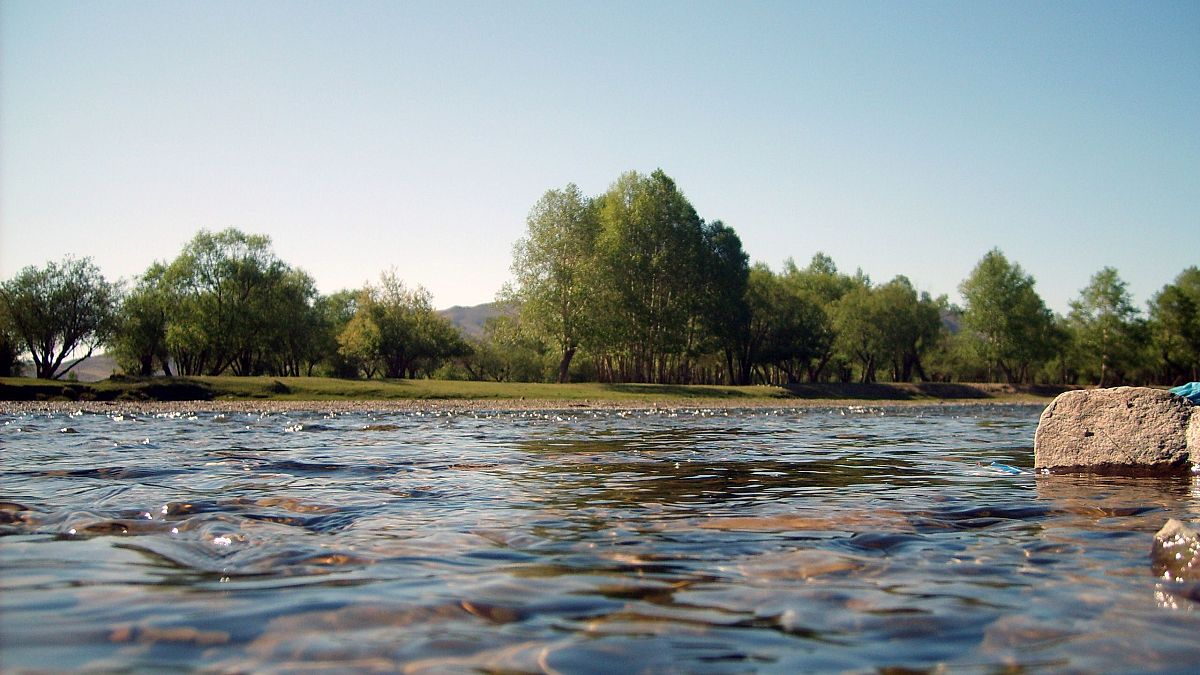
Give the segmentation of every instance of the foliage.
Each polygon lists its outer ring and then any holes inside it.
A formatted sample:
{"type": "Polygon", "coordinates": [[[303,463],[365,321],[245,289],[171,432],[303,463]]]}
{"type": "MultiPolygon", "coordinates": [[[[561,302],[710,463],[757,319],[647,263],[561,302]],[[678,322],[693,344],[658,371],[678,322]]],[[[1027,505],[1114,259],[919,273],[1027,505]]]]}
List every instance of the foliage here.
{"type": "Polygon", "coordinates": [[[1173,283],[1165,285],[1150,301],[1150,315],[1149,328],[1153,353],[1161,370],[1160,382],[1176,384],[1186,381],[1200,381],[1200,268],[1191,265],[1177,276],[1173,283]]]}
{"type": "Polygon", "coordinates": [[[338,339],[356,314],[359,291],[342,290],[327,296],[318,296],[314,302],[314,319],[310,329],[315,332],[311,337],[311,364],[309,370],[317,370],[323,375],[346,378],[357,377],[360,366],[341,353],[338,339]]]}
{"type": "Polygon", "coordinates": [[[381,345],[382,341],[381,330],[372,315],[375,311],[375,299],[369,288],[361,291],[356,300],[356,311],[336,337],[339,346],[338,353],[350,367],[354,369],[356,375],[360,375],[369,379],[375,377],[382,369],[381,345]]]}
{"type": "Polygon", "coordinates": [[[26,267],[14,278],[0,286],[0,299],[6,319],[22,348],[31,354],[37,378],[56,379],[65,376],[75,365],[91,356],[95,348],[106,343],[114,330],[116,306],[119,295],[118,288],[106,280],[90,258],[76,259],[68,257],[60,263],[49,262],[44,268],[26,267]],[[63,361],[78,350],[85,350],[84,356],[62,369],[63,361]]]}
{"type": "Polygon", "coordinates": [[[167,329],[172,307],[171,298],[166,291],[162,280],[167,268],[155,262],[138,280],[134,288],[124,297],[118,313],[116,334],[111,352],[124,372],[146,377],[154,374],[156,361],[160,370],[169,377],[172,373],[167,343],[167,329]]]}
{"type": "Polygon", "coordinates": [[[1036,292],[1032,276],[1026,275],[1019,265],[1010,263],[998,249],[993,249],[984,256],[959,288],[966,302],[963,318],[963,327],[973,335],[975,345],[986,362],[999,368],[1009,383],[1029,381],[1032,368],[1053,357],[1055,346],[1051,339],[1052,315],[1036,292]]]}
{"type": "Polygon", "coordinates": [[[143,378],[158,375],[311,376],[464,379],[503,382],[597,380],[618,387],[644,382],[667,388],[687,383],[786,384],[792,389],[835,381],[995,381],[999,375],[1011,383],[1176,383],[1200,378],[1200,267],[1189,267],[1152,297],[1144,319],[1115,269],[1100,269],[1063,317],[1050,313],[1035,290],[1033,278],[995,249],[987,252],[960,286],[966,304],[962,310],[918,290],[903,275],[877,286],[864,273],[842,274],[829,256],[818,252],[804,269],[788,259],[778,274],[762,263],[751,266],[736,231],[720,221],[704,221],[671,178],[658,170],[649,176],[630,172],[619,177],[603,195],[588,199],[573,185],[546,192],[530,212],[526,232],[513,248],[513,283],[501,293],[506,309],[469,340],[433,309],[428,291],[406,286],[393,271],[382,275],[378,285],[321,296],[310,276],[276,258],[268,238],[233,230],[199,232],[172,261],[152,264],[123,298],[88,259],[27,269],[0,287],[0,377],[19,372],[22,354],[30,353],[40,377],[72,377],[70,354],[106,345],[126,372],[143,378]]]}
{"type": "Polygon", "coordinates": [[[764,265],[756,265],[750,270],[747,293],[747,305],[750,316],[743,349],[739,356],[745,370],[758,367],[763,381],[778,382],[779,378],[773,377],[768,368],[772,367],[785,375],[784,383],[795,383],[812,360],[825,352],[825,346],[822,340],[827,316],[810,296],[795,289],[764,265]]]}
{"type": "Polygon", "coordinates": [[[0,377],[11,377],[20,375],[21,371],[20,355],[22,351],[21,343],[8,311],[6,302],[0,301],[0,377]]]}
{"type": "MultiPolygon", "coordinates": [[[[473,341],[471,354],[461,361],[470,379],[503,382],[538,382],[546,380],[546,361],[550,351],[543,341],[531,332],[523,328],[521,315],[502,314],[488,319],[485,323],[483,337],[473,341]]],[[[561,357],[556,372],[557,381],[561,383],[561,357]]]]}
{"type": "Polygon", "coordinates": [[[527,234],[514,245],[512,271],[517,285],[503,294],[519,307],[523,325],[542,339],[555,345],[560,356],[557,372],[557,382],[569,381],[570,365],[584,338],[592,332],[592,321],[598,310],[596,241],[598,234],[598,223],[593,205],[574,184],[568,184],[564,190],[549,190],[533,208],[527,220],[527,234]]]}
{"type": "Polygon", "coordinates": [[[1123,381],[1137,365],[1137,353],[1143,341],[1144,325],[1134,307],[1126,285],[1114,268],[1105,267],[1093,275],[1087,287],[1082,290],[1078,299],[1071,302],[1069,325],[1073,331],[1079,362],[1085,376],[1101,387],[1123,381]]]}
{"type": "Polygon", "coordinates": [[[410,289],[392,272],[382,273],[379,285],[366,287],[358,297],[354,314],[338,338],[340,354],[356,363],[364,375],[368,378],[380,373],[389,378],[413,377],[435,371],[444,360],[465,355],[470,348],[453,325],[433,311],[429,292],[422,287],[410,289]]]}
{"type": "MultiPolygon", "coordinates": [[[[712,347],[721,351],[724,357],[725,382],[729,384],[749,384],[752,362],[738,362],[737,355],[744,352],[751,315],[748,298],[750,270],[749,259],[736,232],[719,220],[704,225],[702,232],[701,267],[704,282],[700,288],[700,315],[701,327],[710,337],[712,347]]],[[[701,344],[699,351],[714,351],[701,344]]]]}
{"type": "MultiPolygon", "coordinates": [[[[806,371],[808,382],[822,382],[829,374],[831,363],[841,375],[849,371],[835,349],[836,332],[832,313],[836,303],[851,290],[870,284],[869,279],[859,271],[854,277],[839,272],[832,258],[819,251],[812,258],[807,268],[799,269],[791,259],[785,261],[782,278],[789,290],[807,301],[811,314],[807,321],[806,336],[811,348],[805,351],[801,359],[794,362],[796,368],[806,371]]],[[[788,370],[790,382],[798,380],[798,371],[788,370]]]]}
{"type": "Polygon", "coordinates": [[[891,381],[911,381],[915,374],[923,380],[929,380],[922,365],[922,356],[937,344],[942,334],[940,310],[945,304],[945,299],[934,301],[927,293],[919,295],[906,277],[898,276],[887,284],[877,287],[860,284],[841,297],[834,305],[834,327],[837,335],[836,344],[844,352],[859,362],[861,382],[875,382],[879,366],[890,366],[891,381]]]}
{"type": "Polygon", "coordinates": [[[249,234],[230,228],[217,233],[201,231],[166,268],[162,276],[162,287],[173,308],[166,335],[167,348],[180,373],[187,375],[232,373],[238,375],[269,373],[298,374],[307,346],[291,340],[291,329],[311,321],[312,301],[316,293],[312,279],[302,271],[294,270],[276,257],[266,236],[249,234]]]}
{"type": "Polygon", "coordinates": [[[595,203],[600,227],[597,245],[599,287],[595,293],[599,307],[596,329],[589,344],[597,361],[600,378],[612,381],[689,382],[697,377],[696,362],[716,342],[732,352],[746,316],[742,305],[749,263],[734,232],[719,222],[705,223],[673,181],[660,170],[646,177],[632,171],[621,176],[595,203]]]}

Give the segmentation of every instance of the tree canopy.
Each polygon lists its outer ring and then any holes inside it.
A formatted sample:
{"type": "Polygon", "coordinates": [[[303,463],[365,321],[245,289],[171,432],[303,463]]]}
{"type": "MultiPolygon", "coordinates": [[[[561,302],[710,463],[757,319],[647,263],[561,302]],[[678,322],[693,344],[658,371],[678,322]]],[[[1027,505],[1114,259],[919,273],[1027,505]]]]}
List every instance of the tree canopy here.
{"type": "Polygon", "coordinates": [[[583,340],[591,335],[599,305],[597,241],[599,224],[593,202],[582,194],[576,185],[568,184],[564,189],[547,191],[533,208],[527,221],[527,233],[514,246],[512,267],[515,283],[506,293],[509,300],[519,306],[524,324],[545,340],[555,345],[560,355],[557,376],[559,382],[568,382],[571,362],[583,340]]]}
{"type": "Polygon", "coordinates": [[[1018,264],[1010,263],[999,249],[993,249],[984,256],[959,288],[966,303],[963,319],[964,327],[978,336],[977,347],[986,362],[999,368],[1008,382],[1025,382],[1030,380],[1033,367],[1051,357],[1054,347],[1050,336],[1053,316],[1035,290],[1033,277],[1026,274],[1018,264]]]}
{"type": "Polygon", "coordinates": [[[1187,267],[1140,311],[1116,270],[1105,266],[1093,276],[1063,317],[1050,312],[1036,290],[1034,278],[996,248],[986,252],[960,286],[964,307],[919,289],[904,275],[878,285],[860,270],[848,275],[827,254],[817,251],[803,268],[788,258],[778,272],[761,262],[752,265],[735,228],[720,220],[706,220],[672,178],[660,171],[622,173],[601,195],[587,196],[574,184],[546,191],[533,205],[511,256],[512,281],[500,294],[502,310],[468,337],[434,309],[428,290],[404,282],[396,269],[382,274],[378,283],[322,295],[310,275],[278,258],[268,237],[232,229],[198,232],[173,259],[154,263],[123,287],[107,282],[88,258],[27,268],[0,286],[0,376],[21,372],[20,358],[32,359],[37,377],[63,377],[74,367],[66,360],[105,346],[125,372],[134,375],[329,375],[341,377],[444,377],[477,379],[793,385],[800,382],[945,380],[1113,384],[1172,383],[1200,379],[1200,267],[1187,267]]]}
{"type": "Polygon", "coordinates": [[[1114,372],[1119,378],[1136,365],[1136,355],[1142,343],[1143,323],[1133,304],[1126,285],[1114,268],[1104,267],[1093,276],[1078,298],[1072,302],[1069,320],[1076,334],[1079,358],[1086,363],[1087,371],[1095,373],[1097,386],[1104,386],[1112,381],[1114,372]]]}
{"type": "Polygon", "coordinates": [[[60,263],[51,262],[41,268],[32,266],[24,268],[17,276],[0,286],[0,301],[4,306],[4,316],[11,332],[24,350],[29,352],[34,363],[37,377],[48,379],[61,378],[108,340],[114,328],[116,305],[119,295],[117,287],[107,281],[90,258],[76,259],[68,257],[60,263]],[[64,360],[83,349],[84,355],[63,368],[64,360]]]}

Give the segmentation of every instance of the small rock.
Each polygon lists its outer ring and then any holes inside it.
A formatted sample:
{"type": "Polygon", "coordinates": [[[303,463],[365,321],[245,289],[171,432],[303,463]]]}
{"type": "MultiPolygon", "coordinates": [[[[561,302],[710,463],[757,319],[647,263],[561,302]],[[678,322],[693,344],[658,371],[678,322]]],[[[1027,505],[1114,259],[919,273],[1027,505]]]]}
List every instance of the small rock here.
{"type": "Polygon", "coordinates": [[[1169,581],[1200,581],[1200,532],[1176,519],[1169,519],[1165,525],[1156,533],[1151,553],[1153,569],[1156,576],[1169,581]]]}
{"type": "Polygon", "coordinates": [[[1056,470],[1081,470],[1110,473],[1150,474],[1182,472],[1200,459],[1200,415],[1192,415],[1195,405],[1164,390],[1140,387],[1068,391],[1058,396],[1042,413],[1034,439],[1035,467],[1056,470]]]}

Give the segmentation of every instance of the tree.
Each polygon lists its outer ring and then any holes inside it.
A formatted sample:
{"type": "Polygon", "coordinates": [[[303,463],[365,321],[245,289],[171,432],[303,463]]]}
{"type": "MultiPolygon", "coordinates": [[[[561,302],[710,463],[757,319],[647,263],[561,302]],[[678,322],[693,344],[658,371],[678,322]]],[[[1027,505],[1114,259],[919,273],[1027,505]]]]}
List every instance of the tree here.
{"type": "Polygon", "coordinates": [[[527,220],[527,234],[514,245],[512,267],[517,286],[504,292],[506,299],[519,305],[523,324],[556,346],[560,355],[557,380],[560,384],[569,381],[570,365],[580,346],[592,328],[597,309],[595,284],[597,277],[595,246],[599,229],[596,215],[591,203],[574,184],[568,184],[564,190],[548,190],[533,208],[527,220]]]}
{"type": "Polygon", "coordinates": [[[1163,380],[1175,384],[1183,382],[1200,380],[1200,268],[1192,266],[1182,271],[1171,284],[1166,285],[1150,300],[1150,324],[1151,342],[1163,369],[1163,380]]]}
{"type": "Polygon", "coordinates": [[[870,284],[870,280],[860,271],[853,277],[839,272],[832,258],[818,251],[811,259],[809,265],[800,270],[790,258],[785,261],[781,278],[791,293],[801,296],[816,310],[809,323],[811,351],[803,365],[810,382],[822,381],[826,376],[830,364],[837,356],[835,345],[836,333],[833,318],[834,306],[844,295],[853,290],[870,284]]]}
{"type": "Polygon", "coordinates": [[[166,376],[172,375],[167,344],[167,328],[173,302],[162,280],[167,270],[163,264],[155,263],[138,279],[134,288],[125,297],[119,309],[112,353],[123,371],[149,377],[155,370],[155,361],[166,376]]]}
{"type": "Polygon", "coordinates": [[[632,381],[684,381],[690,378],[690,358],[703,334],[702,311],[706,261],[704,223],[674,182],[660,170],[646,177],[632,171],[621,176],[598,201],[597,212],[601,227],[597,244],[600,261],[599,274],[605,284],[602,292],[598,351],[603,352],[609,365],[604,369],[608,378],[632,381]]]}
{"type": "Polygon", "coordinates": [[[373,318],[375,299],[370,286],[360,292],[355,302],[356,312],[337,335],[338,353],[348,367],[353,368],[355,372],[369,379],[374,377],[382,368],[380,328],[373,318]]]}
{"type": "Polygon", "coordinates": [[[22,351],[21,342],[7,310],[7,303],[0,301],[0,377],[20,376],[21,372],[20,356],[22,351]]]}
{"type": "Polygon", "coordinates": [[[316,322],[311,313],[316,292],[311,278],[300,270],[293,269],[275,256],[268,236],[247,234],[232,228],[215,233],[201,231],[167,267],[162,279],[173,304],[165,338],[172,359],[182,374],[220,374],[229,370],[238,375],[299,373],[307,347],[299,343],[316,322]]]}
{"type": "Polygon", "coordinates": [[[287,376],[310,374],[316,363],[322,358],[323,332],[328,329],[323,316],[316,306],[315,301],[318,295],[314,280],[303,270],[287,268],[264,293],[261,306],[267,309],[261,319],[258,338],[252,350],[252,363],[249,367],[253,373],[266,372],[287,376]]]}
{"type": "Polygon", "coordinates": [[[519,312],[511,311],[487,319],[484,324],[482,337],[473,341],[472,352],[464,361],[469,377],[474,380],[539,382],[545,379],[545,366],[549,349],[537,336],[522,327],[519,312]]]}
{"type": "Polygon", "coordinates": [[[858,361],[860,365],[860,381],[864,383],[875,382],[877,369],[881,361],[887,357],[889,351],[887,340],[887,319],[884,315],[885,309],[879,291],[865,285],[853,289],[840,298],[833,308],[833,318],[837,347],[848,356],[858,361]]]}
{"type": "Polygon", "coordinates": [[[748,256],[743,249],[740,238],[732,228],[718,220],[704,225],[702,232],[704,244],[702,248],[703,285],[700,309],[703,327],[723,354],[725,363],[725,381],[729,384],[749,384],[751,365],[747,360],[737,364],[737,354],[744,352],[750,320],[750,310],[747,299],[750,272],[748,256]]]}
{"type": "Polygon", "coordinates": [[[1088,286],[1081,290],[1079,298],[1071,302],[1071,310],[1068,318],[1085,359],[1090,362],[1088,370],[1096,374],[1097,385],[1103,387],[1114,379],[1121,380],[1125,372],[1134,366],[1142,326],[1126,285],[1114,268],[1106,267],[1092,276],[1088,286]]]}
{"type": "Polygon", "coordinates": [[[349,378],[357,376],[359,371],[358,364],[350,362],[340,351],[338,339],[356,314],[359,291],[341,290],[330,295],[317,297],[314,302],[313,309],[315,316],[315,332],[311,346],[313,362],[309,369],[311,374],[313,369],[319,366],[321,373],[329,376],[349,378]]]}
{"type": "Polygon", "coordinates": [[[1031,366],[1052,357],[1055,346],[1051,341],[1052,315],[1036,292],[1032,276],[1026,275],[1019,265],[1010,263],[998,249],[991,249],[959,287],[966,304],[963,316],[964,327],[972,334],[976,347],[987,362],[1000,368],[1009,383],[1028,381],[1031,366]]]}
{"type": "Polygon", "coordinates": [[[470,348],[450,322],[433,312],[430,293],[420,285],[411,290],[391,271],[381,275],[380,285],[366,287],[359,296],[355,314],[338,338],[341,354],[359,363],[365,375],[371,377],[378,372],[389,378],[416,377],[418,372],[431,372],[443,360],[465,354],[470,348]]]}
{"type": "Polygon", "coordinates": [[[50,379],[61,378],[79,363],[91,356],[95,348],[106,343],[112,333],[119,294],[118,287],[106,281],[90,258],[76,259],[68,257],[60,265],[50,261],[44,268],[27,267],[13,279],[0,286],[0,295],[9,321],[23,348],[32,354],[37,378],[50,379]],[[84,356],[60,371],[65,358],[81,349],[86,349],[84,356]]]}
{"type": "Polygon", "coordinates": [[[647,176],[631,171],[619,177],[601,197],[586,199],[574,185],[548,191],[529,213],[527,234],[515,244],[512,269],[516,281],[500,295],[519,308],[520,324],[528,336],[544,342],[558,353],[557,381],[566,383],[580,351],[589,355],[589,364],[601,380],[674,382],[746,380],[747,365],[735,364],[737,352],[743,349],[747,324],[746,291],[750,264],[735,231],[719,221],[705,222],[670,178],[659,170],[647,176]]]}
{"type": "MultiPolygon", "coordinates": [[[[770,366],[783,373],[786,383],[797,383],[808,370],[812,362],[822,357],[826,350],[828,316],[810,295],[773,272],[764,265],[757,265],[750,270],[747,298],[750,316],[748,334],[749,338],[744,359],[755,366],[763,367],[770,366]]],[[[766,382],[774,382],[778,379],[764,373],[766,382]]]]}
{"type": "Polygon", "coordinates": [[[877,295],[876,319],[880,324],[883,336],[882,353],[890,361],[892,382],[910,382],[916,374],[923,382],[928,380],[922,362],[923,355],[932,349],[942,337],[941,311],[948,303],[944,297],[935,300],[927,293],[918,294],[908,279],[901,275],[875,290],[877,295]]]}

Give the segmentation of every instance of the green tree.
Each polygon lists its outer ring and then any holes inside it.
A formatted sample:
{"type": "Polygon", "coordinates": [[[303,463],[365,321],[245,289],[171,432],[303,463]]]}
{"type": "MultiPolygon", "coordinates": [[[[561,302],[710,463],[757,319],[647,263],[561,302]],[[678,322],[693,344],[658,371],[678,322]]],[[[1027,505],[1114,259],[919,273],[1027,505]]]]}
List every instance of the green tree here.
{"type": "Polygon", "coordinates": [[[22,349],[20,341],[7,309],[7,303],[0,301],[0,377],[20,376],[21,372],[21,366],[20,357],[22,349]]]}
{"type": "Polygon", "coordinates": [[[379,286],[369,286],[359,295],[355,314],[338,339],[343,355],[358,362],[366,375],[371,378],[377,371],[389,378],[416,377],[418,373],[433,371],[443,360],[467,354],[469,346],[450,322],[433,311],[430,294],[421,286],[411,290],[392,271],[382,274],[379,286]]]}
{"type": "Polygon", "coordinates": [[[1182,271],[1171,284],[1166,285],[1150,300],[1150,321],[1151,343],[1163,370],[1162,377],[1163,381],[1176,384],[1186,381],[1200,381],[1200,268],[1192,266],[1182,271]]]}
{"type": "Polygon", "coordinates": [[[117,324],[111,352],[124,372],[147,376],[154,374],[156,362],[165,375],[172,375],[167,344],[167,327],[173,304],[172,300],[162,280],[167,270],[163,264],[155,263],[138,279],[135,286],[124,298],[118,313],[117,324]]]}
{"type": "Polygon", "coordinates": [[[1095,376],[1096,384],[1102,387],[1115,381],[1121,381],[1137,364],[1137,354],[1144,328],[1125,283],[1114,268],[1106,267],[1093,275],[1087,287],[1081,290],[1079,298],[1071,302],[1069,321],[1074,330],[1086,370],[1095,376]]]}
{"type": "Polygon", "coordinates": [[[729,384],[749,384],[752,364],[747,360],[739,362],[738,355],[745,353],[750,321],[750,309],[747,299],[750,273],[749,260],[735,231],[719,220],[704,224],[702,231],[702,280],[700,307],[702,327],[725,358],[724,380],[729,384]]]}
{"type": "Polygon", "coordinates": [[[887,339],[885,310],[879,291],[865,285],[853,289],[841,297],[833,307],[833,321],[836,334],[835,344],[845,354],[859,363],[860,381],[864,383],[876,382],[876,372],[881,361],[887,358],[889,352],[887,339]]]}
{"type": "Polygon", "coordinates": [[[290,269],[272,251],[269,237],[249,234],[230,228],[217,233],[201,231],[186,245],[181,253],[167,268],[164,278],[175,303],[167,335],[168,348],[181,373],[217,375],[231,369],[235,375],[250,375],[262,370],[260,359],[268,350],[264,342],[271,334],[269,325],[276,313],[272,304],[277,286],[283,282],[290,269]]]}
{"type": "Polygon", "coordinates": [[[944,297],[935,300],[927,293],[918,294],[908,279],[901,275],[876,290],[876,317],[882,333],[881,355],[885,355],[891,366],[891,380],[898,382],[909,382],[916,376],[924,382],[929,379],[925,371],[922,360],[925,354],[933,349],[943,337],[941,310],[949,303],[944,297]]]}
{"type": "Polygon", "coordinates": [[[815,360],[823,358],[832,334],[827,332],[828,316],[809,293],[804,292],[760,263],[750,270],[747,298],[750,317],[747,340],[743,361],[761,369],[763,382],[782,383],[766,369],[773,368],[784,375],[783,383],[797,383],[815,360]]]}
{"type": "Polygon", "coordinates": [[[999,368],[1009,383],[1029,381],[1032,366],[1050,359],[1055,349],[1052,339],[1052,315],[1034,288],[1034,279],[1025,273],[1019,265],[1010,263],[997,248],[986,254],[959,287],[965,301],[963,324],[986,362],[999,368]]]}
{"type": "Polygon", "coordinates": [[[807,373],[808,380],[812,382],[822,381],[828,373],[830,364],[838,357],[835,342],[836,334],[833,318],[834,307],[843,296],[852,290],[870,284],[869,279],[859,271],[854,277],[839,272],[832,258],[821,252],[814,254],[808,266],[802,269],[798,268],[791,258],[785,261],[781,277],[790,292],[803,298],[816,310],[808,324],[810,332],[808,336],[811,346],[805,363],[801,364],[807,373]]]}
{"type": "Polygon", "coordinates": [[[310,368],[310,374],[314,368],[320,368],[319,373],[330,376],[348,378],[356,377],[359,372],[358,365],[348,360],[339,350],[338,338],[355,316],[359,291],[342,290],[329,295],[318,296],[314,302],[314,309],[316,329],[312,344],[314,364],[310,368]]]}
{"type": "Polygon", "coordinates": [[[60,265],[50,261],[44,268],[26,267],[17,276],[0,286],[0,298],[9,321],[24,350],[31,353],[37,378],[54,379],[63,377],[76,365],[91,356],[95,348],[106,343],[114,327],[119,291],[115,285],[107,282],[90,258],[76,259],[68,257],[60,265]],[[86,350],[83,356],[63,369],[63,361],[78,350],[86,350]]]}
{"type": "Polygon", "coordinates": [[[324,318],[316,305],[318,295],[314,280],[303,270],[288,268],[270,285],[261,304],[268,309],[262,318],[259,335],[252,352],[252,371],[288,376],[297,376],[310,374],[322,357],[322,332],[327,330],[324,318]]]}
{"type": "Polygon", "coordinates": [[[370,380],[383,369],[381,346],[381,331],[374,318],[376,299],[372,287],[368,287],[359,292],[355,302],[355,312],[337,335],[338,352],[346,366],[370,380]]]}
{"type": "Polygon", "coordinates": [[[557,371],[557,382],[569,382],[570,365],[580,346],[593,329],[598,297],[595,286],[597,275],[596,244],[599,229],[595,211],[591,203],[574,184],[568,184],[564,190],[548,190],[533,208],[528,218],[526,235],[515,244],[511,269],[517,285],[503,293],[507,300],[519,305],[523,324],[556,346],[560,356],[557,371]]]}
{"type": "Polygon", "coordinates": [[[275,257],[269,237],[247,234],[232,228],[215,233],[201,231],[186,245],[178,257],[165,268],[160,281],[165,295],[169,298],[171,308],[166,331],[166,344],[172,360],[181,374],[219,374],[229,371],[236,375],[274,374],[294,376],[312,369],[321,321],[315,308],[316,288],[310,276],[275,257]]]}
{"type": "Polygon", "coordinates": [[[546,362],[549,349],[533,332],[523,329],[520,314],[514,310],[485,320],[483,336],[474,341],[471,355],[463,361],[470,378],[476,380],[537,382],[545,379],[546,362]]]}
{"type": "Polygon", "coordinates": [[[604,321],[596,335],[608,363],[604,370],[608,378],[630,381],[684,381],[690,377],[690,359],[704,335],[702,316],[706,253],[703,221],[673,181],[659,170],[646,177],[632,171],[621,176],[598,201],[600,274],[605,286],[598,298],[603,304],[598,318],[604,321]]]}

